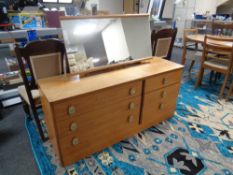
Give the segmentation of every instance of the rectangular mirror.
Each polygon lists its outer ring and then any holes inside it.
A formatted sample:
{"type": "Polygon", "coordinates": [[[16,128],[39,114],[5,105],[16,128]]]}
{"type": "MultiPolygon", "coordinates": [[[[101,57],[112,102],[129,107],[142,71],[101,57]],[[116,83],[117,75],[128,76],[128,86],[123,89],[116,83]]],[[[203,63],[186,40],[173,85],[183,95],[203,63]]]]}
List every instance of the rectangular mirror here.
{"type": "Polygon", "coordinates": [[[151,48],[149,16],[144,14],[145,15],[132,15],[100,16],[66,17],[61,17],[61,27],[62,25],[64,39],[71,72],[81,72],[98,67],[127,62],[139,59],[147,58],[152,56],[151,48]]]}

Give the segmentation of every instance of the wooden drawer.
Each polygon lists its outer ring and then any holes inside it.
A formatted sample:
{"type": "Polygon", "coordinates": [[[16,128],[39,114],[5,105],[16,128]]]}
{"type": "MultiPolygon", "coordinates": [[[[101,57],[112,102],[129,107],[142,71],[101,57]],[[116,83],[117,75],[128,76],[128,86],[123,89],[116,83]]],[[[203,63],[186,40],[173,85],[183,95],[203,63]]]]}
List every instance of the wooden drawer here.
{"type": "Polygon", "coordinates": [[[134,97],[139,96],[141,96],[142,90],[142,84],[141,80],[136,82],[128,83],[129,84],[121,85],[116,87],[110,88],[97,92],[77,97],[54,104],[53,108],[56,114],[55,119],[55,121],[59,121],[68,119],[76,117],[89,112],[98,110],[99,109],[104,106],[109,106],[113,104],[114,103],[134,97]]]}
{"type": "Polygon", "coordinates": [[[165,73],[161,75],[153,77],[146,79],[145,84],[145,92],[150,92],[154,90],[157,90],[164,87],[177,83],[179,83],[181,79],[182,71],[183,70],[175,70],[177,71],[168,72],[170,73],[165,73]]]}
{"type": "Polygon", "coordinates": [[[64,136],[66,137],[59,138],[59,142],[62,158],[64,165],[67,165],[73,161],[81,159],[102,149],[118,142],[138,132],[139,117],[140,111],[140,105],[141,97],[136,97],[132,99],[136,106],[134,109],[130,110],[128,108],[129,101],[122,102],[114,107],[110,107],[109,110],[101,109],[92,113],[86,114],[76,118],[78,119],[73,122],[77,122],[78,126],[76,132],[70,133],[69,128],[69,121],[65,121],[63,126],[60,122],[58,125],[58,129],[60,136],[64,136]],[[61,132],[65,132],[66,136],[61,132]]]}
{"type": "Polygon", "coordinates": [[[69,118],[69,119],[58,122],[57,123],[57,129],[58,137],[60,138],[65,137],[69,135],[73,135],[80,132],[84,134],[88,134],[89,130],[92,131],[88,128],[95,128],[101,127],[101,129],[104,127],[110,127],[111,125],[115,125],[115,122],[119,121],[123,123],[127,122],[127,117],[132,116],[133,118],[133,123],[139,123],[139,122],[138,118],[140,109],[141,99],[140,97],[135,97],[122,101],[112,104],[91,112],[83,114],[77,117],[69,118]],[[125,119],[121,117],[122,116],[126,117],[125,119]]]}
{"type": "Polygon", "coordinates": [[[145,128],[161,122],[164,121],[172,116],[175,110],[176,106],[176,102],[179,91],[180,84],[176,84],[166,88],[156,91],[145,94],[144,99],[142,117],[140,122],[145,126],[145,128]]]}

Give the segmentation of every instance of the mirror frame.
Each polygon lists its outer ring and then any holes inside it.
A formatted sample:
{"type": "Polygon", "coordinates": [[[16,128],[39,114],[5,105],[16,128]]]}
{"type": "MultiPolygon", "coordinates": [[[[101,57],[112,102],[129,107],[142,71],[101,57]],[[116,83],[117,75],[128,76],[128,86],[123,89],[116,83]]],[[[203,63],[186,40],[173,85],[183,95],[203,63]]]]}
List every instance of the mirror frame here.
{"type": "MultiPolygon", "coordinates": [[[[71,75],[75,75],[79,74],[81,78],[82,77],[83,77],[97,74],[107,72],[114,70],[120,69],[136,65],[147,63],[147,61],[152,59],[153,57],[152,55],[151,57],[147,57],[133,60],[127,61],[121,63],[105,65],[106,66],[95,67],[91,69],[84,71],[77,72],[73,73],[71,73],[71,75]]],[[[103,15],[92,15],[74,16],[62,16],[59,18],[61,24],[61,21],[70,20],[74,20],[79,19],[77,20],[93,19],[112,18],[121,18],[140,17],[148,17],[148,21],[149,19],[150,14],[146,13],[144,14],[121,14],[103,15]]]]}

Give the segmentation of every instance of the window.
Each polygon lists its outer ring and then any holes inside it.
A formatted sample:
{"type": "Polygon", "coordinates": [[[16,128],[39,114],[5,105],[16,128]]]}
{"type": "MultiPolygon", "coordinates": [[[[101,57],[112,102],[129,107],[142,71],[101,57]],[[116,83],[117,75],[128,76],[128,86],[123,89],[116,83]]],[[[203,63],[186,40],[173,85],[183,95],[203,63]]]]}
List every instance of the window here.
{"type": "Polygon", "coordinates": [[[43,0],[43,3],[72,3],[73,0],[43,0]]]}

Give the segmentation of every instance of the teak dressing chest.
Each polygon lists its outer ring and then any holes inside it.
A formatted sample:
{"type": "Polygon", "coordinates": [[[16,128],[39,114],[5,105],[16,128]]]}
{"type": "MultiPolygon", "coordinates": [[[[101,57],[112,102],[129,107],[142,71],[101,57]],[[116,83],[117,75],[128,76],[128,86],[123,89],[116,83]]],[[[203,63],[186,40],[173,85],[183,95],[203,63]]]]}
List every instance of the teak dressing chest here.
{"type": "Polygon", "coordinates": [[[99,151],[139,132],[171,117],[174,113],[176,105],[176,101],[179,91],[183,67],[175,63],[159,58],[152,58],[151,60],[141,64],[95,75],[82,78],[79,80],[68,80],[61,76],[38,80],[38,82],[41,93],[43,110],[50,140],[54,146],[57,153],[60,158],[62,165],[66,166],[75,162],[89,155],[99,151]]]}

